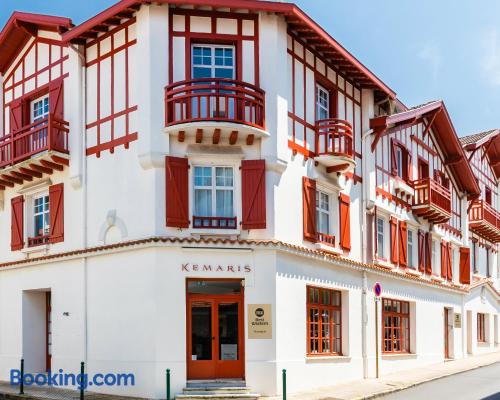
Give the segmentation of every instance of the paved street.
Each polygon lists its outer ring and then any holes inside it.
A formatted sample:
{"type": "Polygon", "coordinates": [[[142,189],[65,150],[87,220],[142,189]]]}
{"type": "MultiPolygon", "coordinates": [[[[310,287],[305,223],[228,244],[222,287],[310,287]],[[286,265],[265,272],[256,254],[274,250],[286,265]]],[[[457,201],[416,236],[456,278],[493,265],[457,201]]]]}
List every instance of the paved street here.
{"type": "Polygon", "coordinates": [[[427,400],[442,399],[465,400],[476,400],[480,399],[495,400],[500,400],[500,362],[490,366],[477,369],[445,378],[440,379],[389,395],[381,397],[386,400],[427,400]]]}

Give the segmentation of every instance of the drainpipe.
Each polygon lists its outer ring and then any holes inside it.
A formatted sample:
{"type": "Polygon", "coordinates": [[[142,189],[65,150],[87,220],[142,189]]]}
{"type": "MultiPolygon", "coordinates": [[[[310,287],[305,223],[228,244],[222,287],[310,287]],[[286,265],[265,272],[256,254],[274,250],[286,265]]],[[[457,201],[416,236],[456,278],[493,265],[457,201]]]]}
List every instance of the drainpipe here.
{"type": "MultiPolygon", "coordinates": [[[[82,64],[80,68],[81,84],[81,94],[82,98],[80,114],[81,116],[80,127],[77,131],[82,134],[83,141],[80,149],[82,160],[82,166],[81,175],[82,183],[81,187],[82,193],[82,246],[85,250],[88,245],[88,234],[87,217],[88,213],[87,188],[87,165],[86,146],[87,142],[86,131],[86,73],[85,64],[86,60],[84,52],[77,46],[70,44],[70,48],[76,52],[82,64]]],[[[87,267],[87,256],[83,256],[83,325],[83,360],[87,365],[88,357],[88,323],[87,302],[88,298],[87,293],[88,292],[87,285],[88,278],[87,267]]]]}
{"type": "Polygon", "coordinates": [[[367,311],[367,296],[368,290],[367,279],[367,275],[366,271],[363,271],[362,276],[362,332],[361,330],[362,336],[362,348],[363,370],[363,374],[364,380],[368,378],[368,366],[367,343],[367,324],[368,320],[367,311]]]}

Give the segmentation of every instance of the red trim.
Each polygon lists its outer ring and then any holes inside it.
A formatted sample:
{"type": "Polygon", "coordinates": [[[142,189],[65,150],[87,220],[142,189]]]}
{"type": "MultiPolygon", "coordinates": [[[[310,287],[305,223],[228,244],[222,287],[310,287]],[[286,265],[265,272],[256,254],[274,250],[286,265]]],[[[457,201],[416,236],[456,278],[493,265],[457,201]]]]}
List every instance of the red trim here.
{"type": "MultiPolygon", "coordinates": [[[[295,27],[306,30],[312,34],[314,38],[341,58],[346,61],[347,67],[353,68],[351,74],[359,76],[359,79],[364,81],[364,86],[368,87],[377,88],[392,98],[396,97],[395,93],[342,46],[298,7],[293,4],[266,1],[246,0],[191,0],[187,2],[184,0],[158,0],[158,4],[167,3],[171,5],[187,5],[217,7],[233,9],[244,9],[256,12],[272,12],[284,15],[288,18],[289,25],[295,27]]],[[[68,42],[74,40],[82,40],[84,34],[90,30],[95,26],[104,23],[108,20],[124,10],[131,10],[142,4],[148,2],[145,0],[123,0],[112,6],[63,35],[63,41],[68,42]]]]}
{"type": "Polygon", "coordinates": [[[340,291],[331,289],[308,286],[306,287],[307,335],[307,355],[315,357],[329,355],[342,356],[342,294],[340,291]],[[323,329],[326,317],[328,317],[327,325],[327,329],[323,329]]]}
{"type": "Polygon", "coordinates": [[[71,20],[67,18],[37,14],[14,12],[9,19],[0,34],[0,73],[4,74],[18,53],[19,49],[23,47],[28,42],[30,38],[36,36],[39,29],[59,32],[68,29],[73,26],[71,20]]]}

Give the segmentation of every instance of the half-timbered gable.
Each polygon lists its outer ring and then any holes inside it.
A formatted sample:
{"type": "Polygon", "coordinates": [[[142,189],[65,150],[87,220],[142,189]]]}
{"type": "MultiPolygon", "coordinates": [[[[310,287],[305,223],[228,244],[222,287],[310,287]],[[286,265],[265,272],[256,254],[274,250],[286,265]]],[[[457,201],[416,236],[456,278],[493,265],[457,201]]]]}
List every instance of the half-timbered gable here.
{"type": "Polygon", "coordinates": [[[463,213],[464,205],[479,189],[454,131],[443,103],[436,101],[388,116],[382,116],[372,119],[373,139],[371,149],[374,155],[376,204],[378,212],[386,217],[376,216],[374,229],[379,231],[380,239],[379,244],[375,239],[375,258],[385,262],[406,267],[410,258],[412,268],[419,269],[421,273],[439,276],[448,280],[453,279],[453,271],[458,269],[459,248],[463,240],[463,227],[465,223],[463,213]],[[387,239],[383,242],[384,224],[387,239]]]}
{"type": "Polygon", "coordinates": [[[138,77],[136,67],[136,22],[134,17],[117,22],[118,25],[100,34],[97,38],[88,40],[85,44],[86,92],[86,131],[87,143],[86,154],[100,156],[102,151],[109,151],[113,153],[115,148],[119,146],[129,147],[129,143],[137,139],[137,98],[136,84],[138,77]]]}
{"type": "Polygon", "coordinates": [[[472,201],[468,208],[469,236],[471,267],[475,278],[492,277],[496,269],[497,261],[498,242],[500,242],[500,216],[499,209],[497,161],[500,154],[500,136],[498,130],[492,130],[460,138],[480,188],[480,196],[472,201]]]}

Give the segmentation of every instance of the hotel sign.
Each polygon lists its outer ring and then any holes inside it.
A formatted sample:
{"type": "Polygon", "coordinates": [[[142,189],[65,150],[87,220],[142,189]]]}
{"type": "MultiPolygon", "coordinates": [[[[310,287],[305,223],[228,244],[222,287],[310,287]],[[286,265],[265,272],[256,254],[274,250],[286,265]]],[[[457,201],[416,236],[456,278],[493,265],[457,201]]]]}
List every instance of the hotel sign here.
{"type": "Polygon", "coordinates": [[[196,263],[181,263],[181,271],[185,273],[195,272],[218,273],[252,273],[252,266],[245,264],[224,264],[196,263]]]}
{"type": "Polygon", "coordinates": [[[248,304],[248,339],[272,339],[272,304],[248,304]]]}

